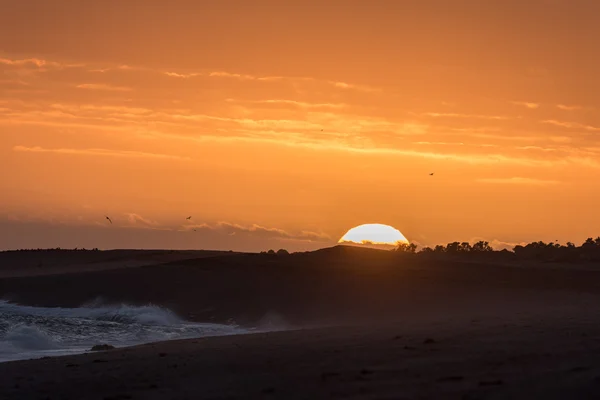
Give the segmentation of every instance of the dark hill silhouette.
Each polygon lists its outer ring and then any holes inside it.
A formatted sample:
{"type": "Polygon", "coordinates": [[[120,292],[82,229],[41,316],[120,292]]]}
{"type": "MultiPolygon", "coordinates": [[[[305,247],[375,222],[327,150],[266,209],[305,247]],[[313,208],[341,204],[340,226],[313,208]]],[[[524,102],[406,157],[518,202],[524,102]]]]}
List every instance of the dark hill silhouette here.
{"type": "MultiPolygon", "coordinates": [[[[5,278],[0,279],[0,297],[26,305],[76,307],[99,298],[108,303],[158,304],[169,308],[186,318],[201,321],[226,322],[233,320],[244,325],[256,325],[265,315],[274,314],[293,324],[342,323],[366,319],[397,318],[416,312],[420,314],[447,309],[459,310],[468,307],[493,307],[503,302],[517,302],[528,297],[527,293],[537,291],[536,301],[545,302],[562,296],[600,293],[600,272],[575,269],[508,267],[460,256],[423,253],[407,253],[343,246],[336,246],[312,252],[288,254],[255,254],[222,252],[204,253],[199,257],[190,252],[178,259],[143,266],[41,276],[5,278]]],[[[519,302],[519,310],[527,306],[519,302]]]]}

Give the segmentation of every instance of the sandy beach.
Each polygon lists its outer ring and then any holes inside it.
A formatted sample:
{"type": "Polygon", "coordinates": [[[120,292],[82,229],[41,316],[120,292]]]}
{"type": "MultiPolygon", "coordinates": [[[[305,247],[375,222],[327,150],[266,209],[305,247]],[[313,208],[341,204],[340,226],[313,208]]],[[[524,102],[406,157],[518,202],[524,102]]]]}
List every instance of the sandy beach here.
{"type": "Polygon", "coordinates": [[[596,315],[600,299],[598,272],[589,268],[540,266],[506,266],[448,261],[440,263],[397,257],[388,252],[351,248],[336,248],[282,257],[251,254],[221,254],[190,259],[177,254],[170,262],[145,266],[0,278],[0,295],[14,303],[42,307],[78,307],[100,297],[107,304],[155,304],[173,310],[187,321],[235,324],[257,333],[162,342],[87,354],[0,363],[0,397],[24,399],[231,399],[256,398],[305,399],[334,398],[396,399],[438,399],[591,398],[600,393],[600,325],[596,315]]]}
{"type": "Polygon", "coordinates": [[[467,399],[596,398],[600,390],[600,362],[597,356],[600,349],[600,326],[589,311],[583,310],[577,314],[527,315],[466,319],[438,318],[394,325],[332,328],[256,334],[159,343],[98,353],[0,364],[0,397],[26,399],[252,399],[257,398],[302,399],[350,398],[355,399],[467,399]]]}

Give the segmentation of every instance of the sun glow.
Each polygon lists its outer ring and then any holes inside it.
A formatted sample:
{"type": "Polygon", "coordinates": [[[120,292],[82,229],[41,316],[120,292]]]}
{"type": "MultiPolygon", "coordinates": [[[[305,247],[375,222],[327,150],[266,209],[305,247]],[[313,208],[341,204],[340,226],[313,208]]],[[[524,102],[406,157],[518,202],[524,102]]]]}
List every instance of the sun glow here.
{"type": "Polygon", "coordinates": [[[351,229],[340,239],[338,243],[357,244],[391,245],[395,245],[399,243],[409,243],[405,236],[398,230],[389,225],[379,224],[362,224],[351,229]]]}

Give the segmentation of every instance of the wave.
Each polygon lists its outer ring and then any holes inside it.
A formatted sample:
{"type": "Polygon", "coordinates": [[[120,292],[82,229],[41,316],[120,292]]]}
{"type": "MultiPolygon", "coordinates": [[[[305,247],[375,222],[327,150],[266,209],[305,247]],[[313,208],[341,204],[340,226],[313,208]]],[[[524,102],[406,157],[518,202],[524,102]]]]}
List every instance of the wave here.
{"type": "Polygon", "coordinates": [[[0,301],[0,361],[40,357],[51,354],[69,354],[87,351],[95,344],[108,344],[118,347],[129,346],[151,342],[167,340],[239,334],[249,332],[237,326],[206,323],[192,323],[184,320],[168,309],[154,305],[136,306],[124,304],[107,306],[92,304],[77,308],[55,308],[26,306],[0,301]]]}

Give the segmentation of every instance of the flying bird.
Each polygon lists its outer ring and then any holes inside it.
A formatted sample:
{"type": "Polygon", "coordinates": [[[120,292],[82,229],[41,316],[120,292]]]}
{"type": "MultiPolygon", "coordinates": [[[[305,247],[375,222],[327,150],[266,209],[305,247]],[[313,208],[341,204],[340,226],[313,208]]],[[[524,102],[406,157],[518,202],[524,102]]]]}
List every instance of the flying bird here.
{"type": "Polygon", "coordinates": [[[192,216],[189,216],[185,219],[187,220],[191,220],[192,216]]]}
{"type": "Polygon", "coordinates": [[[113,224],[112,220],[107,216],[106,215],[106,219],[111,223],[109,224],[113,224]]]}
{"type": "Polygon", "coordinates": [[[435,175],[434,174],[433,172],[428,174],[431,176],[435,175]]]}

